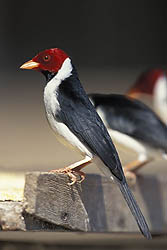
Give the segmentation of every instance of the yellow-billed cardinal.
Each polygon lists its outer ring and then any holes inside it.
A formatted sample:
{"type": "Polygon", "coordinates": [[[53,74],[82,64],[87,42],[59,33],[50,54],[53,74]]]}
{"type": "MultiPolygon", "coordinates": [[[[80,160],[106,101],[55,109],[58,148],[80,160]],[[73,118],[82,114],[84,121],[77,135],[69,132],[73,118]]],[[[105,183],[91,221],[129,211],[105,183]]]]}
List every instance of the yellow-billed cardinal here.
{"type": "Polygon", "coordinates": [[[114,142],[122,145],[126,148],[128,148],[134,151],[138,154],[138,159],[127,164],[124,168],[125,176],[130,177],[136,179],[134,173],[130,172],[136,170],[154,159],[164,157],[166,160],[167,146],[167,127],[152,110],[140,101],[130,97],[122,95],[114,94],[88,94],[89,97],[107,128],[110,135],[114,142]]]}
{"type": "Polygon", "coordinates": [[[154,111],[159,115],[163,122],[164,121],[166,125],[167,123],[167,77],[166,73],[163,69],[157,68],[156,69],[152,69],[144,72],[140,75],[132,87],[128,90],[127,95],[133,97],[137,99],[142,99],[143,94],[144,95],[151,96],[154,111]]]}
{"type": "Polygon", "coordinates": [[[111,179],[114,179],[118,185],[141,231],[146,238],[150,239],[151,235],[147,225],[139,207],[136,202],[133,195],[130,190],[126,181],[118,155],[113,143],[102,121],[88,97],[81,84],[76,70],[69,56],[61,50],[57,48],[53,48],[44,51],[35,56],[33,59],[25,63],[20,67],[23,69],[33,69],[41,72],[45,75],[47,82],[44,92],[44,100],[47,118],[56,135],[66,144],[78,150],[81,155],[85,156],[84,160],[82,160],[60,171],[68,174],[73,178],[78,171],[84,166],[94,161],[100,166],[105,175],[111,179]]]}

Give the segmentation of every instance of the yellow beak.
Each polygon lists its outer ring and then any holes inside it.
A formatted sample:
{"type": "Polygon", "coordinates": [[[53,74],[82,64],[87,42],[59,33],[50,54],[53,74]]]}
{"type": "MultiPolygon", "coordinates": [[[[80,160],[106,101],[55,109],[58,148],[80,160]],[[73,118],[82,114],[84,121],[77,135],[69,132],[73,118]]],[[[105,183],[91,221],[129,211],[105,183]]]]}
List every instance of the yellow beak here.
{"type": "Polygon", "coordinates": [[[23,64],[20,68],[23,69],[34,69],[39,67],[39,63],[35,62],[32,60],[29,61],[23,64]]]}

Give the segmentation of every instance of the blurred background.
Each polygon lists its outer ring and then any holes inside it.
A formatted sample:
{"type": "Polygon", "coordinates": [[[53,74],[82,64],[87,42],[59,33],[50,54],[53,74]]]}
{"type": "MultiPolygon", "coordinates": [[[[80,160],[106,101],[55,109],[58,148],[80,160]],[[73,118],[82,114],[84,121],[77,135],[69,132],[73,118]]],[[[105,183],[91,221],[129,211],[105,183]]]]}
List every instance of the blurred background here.
{"type": "MultiPolygon", "coordinates": [[[[78,70],[82,84],[87,92],[118,93],[125,93],[143,70],[155,67],[166,67],[167,61],[167,9],[165,0],[142,0],[138,1],[130,0],[123,1],[119,0],[104,0],[78,1],[74,0],[68,1],[63,0],[59,1],[20,1],[0,0],[0,48],[1,52],[0,69],[0,138],[0,170],[20,171],[35,170],[46,170],[62,167],[81,159],[78,155],[65,148],[57,142],[46,121],[43,100],[43,91],[45,84],[44,76],[33,71],[20,71],[19,66],[42,50],[53,47],[58,47],[66,51],[72,58],[78,70]]],[[[129,161],[130,153],[120,153],[123,164],[129,161]]],[[[97,172],[96,168],[89,167],[84,171],[91,172],[97,172]]]]}

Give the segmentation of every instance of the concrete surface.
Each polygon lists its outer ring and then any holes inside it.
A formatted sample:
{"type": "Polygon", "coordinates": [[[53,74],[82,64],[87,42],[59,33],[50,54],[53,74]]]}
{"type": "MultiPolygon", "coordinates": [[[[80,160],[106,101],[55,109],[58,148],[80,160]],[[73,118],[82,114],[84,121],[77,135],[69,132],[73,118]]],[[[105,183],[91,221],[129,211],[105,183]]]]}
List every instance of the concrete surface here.
{"type": "Polygon", "coordinates": [[[22,214],[23,212],[23,207],[21,202],[0,202],[0,225],[2,230],[7,231],[16,231],[18,230],[25,231],[26,227],[24,218],[22,214]]]}

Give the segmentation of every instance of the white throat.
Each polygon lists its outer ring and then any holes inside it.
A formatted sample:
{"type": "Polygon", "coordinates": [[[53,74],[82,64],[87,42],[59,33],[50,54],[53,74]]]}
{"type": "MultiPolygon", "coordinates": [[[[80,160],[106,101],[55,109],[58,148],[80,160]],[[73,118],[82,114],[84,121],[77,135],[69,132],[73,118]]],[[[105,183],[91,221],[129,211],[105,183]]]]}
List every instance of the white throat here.
{"type": "Polygon", "coordinates": [[[153,102],[154,108],[159,115],[162,120],[166,123],[167,123],[167,80],[166,76],[161,76],[158,80],[155,86],[154,91],[154,95],[153,102]]]}
{"type": "Polygon", "coordinates": [[[62,66],[56,75],[55,78],[60,80],[62,81],[71,76],[72,74],[72,69],[73,69],[72,67],[71,60],[70,58],[66,58],[62,65],[62,66]]]}
{"type": "Polygon", "coordinates": [[[44,100],[46,111],[49,114],[56,114],[56,112],[59,108],[59,104],[57,100],[57,91],[61,82],[72,75],[72,67],[71,60],[70,58],[66,58],[57,74],[48,82],[44,90],[44,100]]]}

